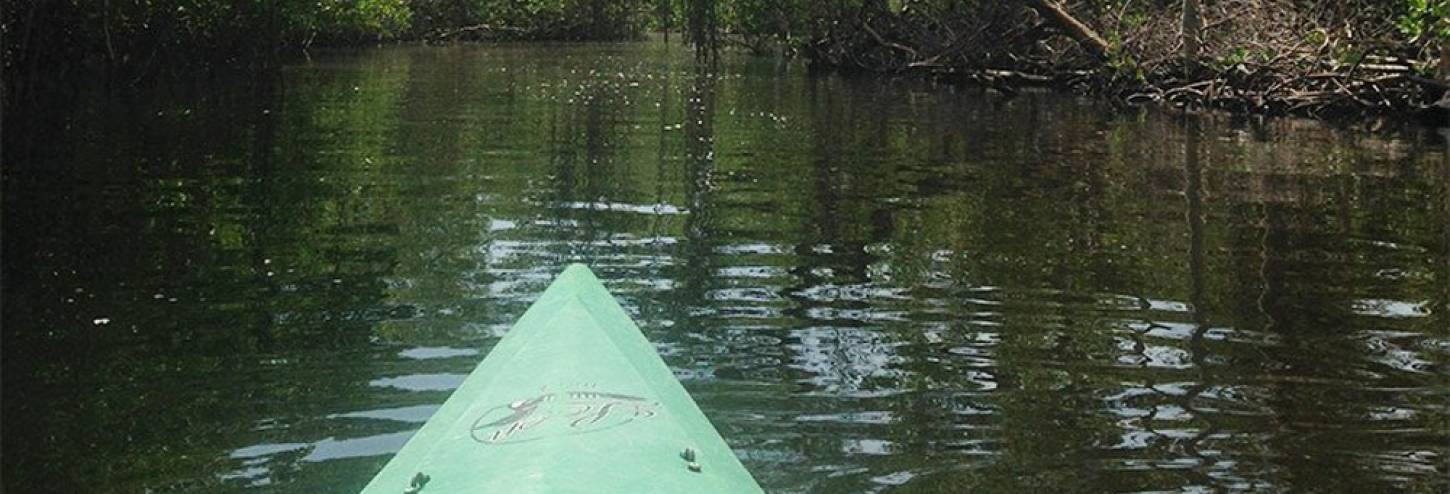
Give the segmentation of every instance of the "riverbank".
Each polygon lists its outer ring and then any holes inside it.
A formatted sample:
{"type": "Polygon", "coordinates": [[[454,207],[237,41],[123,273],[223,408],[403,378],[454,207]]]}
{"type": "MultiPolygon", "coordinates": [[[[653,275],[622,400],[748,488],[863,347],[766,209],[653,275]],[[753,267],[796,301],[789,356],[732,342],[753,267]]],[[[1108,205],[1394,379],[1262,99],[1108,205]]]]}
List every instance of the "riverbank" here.
{"type": "MultiPolygon", "coordinates": [[[[1338,122],[1362,120],[1377,127],[1385,120],[1411,120],[1427,126],[1444,126],[1450,123],[1450,94],[1445,83],[1417,74],[1404,60],[1385,57],[1389,63],[1323,64],[1323,70],[1312,72],[1293,72],[1280,67],[1246,63],[1190,74],[1166,70],[1150,78],[1124,78],[1113,69],[1008,69],[961,67],[928,64],[871,72],[925,77],[956,83],[977,85],[1011,95],[1030,88],[1044,88],[1098,97],[1114,104],[1137,107],[1156,106],[1192,112],[1217,111],[1231,114],[1276,117],[1297,117],[1338,122]]],[[[860,71],[860,67],[835,66],[839,69],[860,71]]]]}
{"type": "Polygon", "coordinates": [[[1172,6],[1094,5],[1070,9],[1051,1],[1032,1],[1028,7],[977,8],[983,16],[970,17],[939,11],[886,11],[860,17],[858,30],[836,29],[806,45],[805,55],[821,65],[883,73],[918,74],[985,85],[1009,93],[1026,86],[1044,86],[1097,96],[1125,104],[1160,104],[1188,110],[1213,109],[1245,114],[1288,115],[1331,120],[1376,117],[1416,119],[1431,125],[1444,125],[1448,107],[1446,75],[1439,53],[1445,31],[1445,18],[1424,19],[1409,10],[1381,6],[1356,10],[1356,1],[1307,7],[1287,2],[1220,2],[1199,6],[1190,19],[1182,6],[1199,2],[1171,2],[1172,6]]]}
{"type": "Polygon", "coordinates": [[[1190,110],[1213,109],[1245,114],[1288,115],[1337,120],[1371,117],[1413,119],[1432,125],[1445,125],[1450,67],[1439,54],[1450,31],[1446,4],[1414,0],[1400,2],[1248,0],[1150,2],[1033,0],[1017,4],[932,1],[779,1],[693,0],[683,3],[646,0],[570,0],[554,3],[489,0],[331,0],[304,6],[239,8],[207,2],[167,9],[147,3],[120,2],[91,5],[21,2],[4,13],[6,109],[21,109],[34,91],[92,73],[124,74],[135,85],[172,73],[215,67],[267,69],[315,47],[413,41],[432,43],[551,40],[596,41],[639,39],[649,32],[680,33],[705,58],[725,47],[806,59],[816,66],[887,74],[918,75],[983,85],[1010,94],[1023,87],[1047,86],[1133,105],[1158,104],[1190,110]]]}

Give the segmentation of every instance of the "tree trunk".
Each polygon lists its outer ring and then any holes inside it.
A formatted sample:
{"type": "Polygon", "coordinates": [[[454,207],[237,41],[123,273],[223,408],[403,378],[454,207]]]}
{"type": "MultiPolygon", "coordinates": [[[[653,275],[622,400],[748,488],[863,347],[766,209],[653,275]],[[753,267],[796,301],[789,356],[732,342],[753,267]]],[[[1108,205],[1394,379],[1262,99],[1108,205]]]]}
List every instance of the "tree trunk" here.
{"type": "Polygon", "coordinates": [[[1071,15],[1068,11],[1051,0],[1028,0],[1027,4],[1041,15],[1049,19],[1067,32],[1067,34],[1080,44],[1095,57],[1105,60],[1110,49],[1109,44],[1099,35],[1089,27],[1071,15]]]}
{"type": "Polygon", "coordinates": [[[718,55],[719,41],[716,0],[686,0],[686,9],[689,37],[695,48],[697,61],[706,61],[713,63],[718,55]]]}
{"type": "Polygon", "coordinates": [[[1450,85],[1450,37],[1441,37],[1439,41],[1439,50],[1440,58],[1438,76],[1441,81],[1450,85]]]}
{"type": "MultiPolygon", "coordinates": [[[[1440,59],[1436,76],[1439,82],[1450,87],[1450,38],[1442,37],[1439,41],[1439,53],[1440,59]]],[[[1432,105],[1438,107],[1444,112],[1450,112],[1450,89],[1443,92],[1441,98],[1432,105]]],[[[1450,138],[1450,134],[1446,134],[1448,140],[1450,138]]]]}
{"type": "Polygon", "coordinates": [[[1202,21],[1200,15],[1199,0],[1183,0],[1181,27],[1181,49],[1180,53],[1185,68],[1190,74],[1198,70],[1198,59],[1200,52],[1200,33],[1202,26],[1202,21]]]}

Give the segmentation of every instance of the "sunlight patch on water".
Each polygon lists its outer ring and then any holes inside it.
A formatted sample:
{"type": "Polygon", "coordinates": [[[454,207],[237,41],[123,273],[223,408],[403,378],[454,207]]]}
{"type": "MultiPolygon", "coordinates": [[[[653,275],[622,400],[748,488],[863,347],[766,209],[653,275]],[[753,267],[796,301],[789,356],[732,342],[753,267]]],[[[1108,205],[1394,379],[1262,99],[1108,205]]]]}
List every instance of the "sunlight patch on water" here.
{"type": "Polygon", "coordinates": [[[1427,301],[1413,302],[1384,299],[1360,299],[1353,302],[1352,309],[1356,314],[1394,319],[1426,317],[1432,313],[1427,301]]]}
{"type": "Polygon", "coordinates": [[[467,376],[462,374],[437,373],[439,374],[416,374],[374,379],[369,382],[369,386],[380,387],[390,387],[410,391],[450,391],[460,386],[467,376]]]}
{"type": "Polygon", "coordinates": [[[327,438],[314,444],[310,453],[301,460],[309,462],[319,462],[340,459],[378,456],[397,453],[417,431],[410,430],[401,432],[343,439],[327,438]]]}
{"type": "Polygon", "coordinates": [[[889,424],[898,420],[891,411],[862,411],[860,412],[849,412],[826,414],[800,415],[794,419],[799,422],[826,422],[872,424],[889,424]]]}
{"type": "Polygon", "coordinates": [[[553,204],[557,208],[597,211],[621,212],[652,215],[676,215],[689,214],[688,210],[667,203],[645,204],[635,204],[597,201],[595,202],[565,202],[553,204]]]}
{"type": "Polygon", "coordinates": [[[439,359],[470,356],[476,356],[480,353],[477,349],[444,347],[415,347],[398,353],[400,357],[417,360],[435,359],[439,359]]]}
{"type": "Polygon", "coordinates": [[[429,404],[394,408],[388,408],[341,413],[327,415],[328,419],[347,418],[354,418],[384,420],[408,423],[425,423],[442,405],[429,404]]]}

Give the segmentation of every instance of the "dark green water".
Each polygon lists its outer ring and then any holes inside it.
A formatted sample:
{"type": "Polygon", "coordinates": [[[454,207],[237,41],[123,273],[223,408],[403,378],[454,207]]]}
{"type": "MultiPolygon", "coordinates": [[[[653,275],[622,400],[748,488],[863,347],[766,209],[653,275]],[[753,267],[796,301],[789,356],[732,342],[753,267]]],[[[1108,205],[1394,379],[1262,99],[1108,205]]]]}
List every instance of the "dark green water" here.
{"type": "Polygon", "coordinates": [[[1066,96],[1028,94],[1010,99],[968,88],[823,74],[765,59],[730,59],[717,75],[697,72],[684,49],[640,45],[408,47],[324,54],[259,80],[170,83],[136,95],[79,85],[68,127],[23,141],[24,159],[4,166],[3,488],[15,492],[355,492],[396,451],[567,262],[588,262],[625,304],[761,483],[771,492],[1398,491],[1445,492],[1450,486],[1450,166],[1442,137],[1427,130],[1376,138],[1285,121],[1262,126],[1118,113],[1066,96]]]}

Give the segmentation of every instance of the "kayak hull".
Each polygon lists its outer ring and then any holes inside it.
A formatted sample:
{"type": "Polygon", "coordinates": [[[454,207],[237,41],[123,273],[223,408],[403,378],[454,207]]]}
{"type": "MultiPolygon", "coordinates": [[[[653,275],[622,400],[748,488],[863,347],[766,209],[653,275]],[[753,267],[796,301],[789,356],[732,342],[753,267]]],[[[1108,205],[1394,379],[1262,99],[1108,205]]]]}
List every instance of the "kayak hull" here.
{"type": "Polygon", "coordinates": [[[706,493],[763,492],[629,317],[586,266],[572,264],[550,286],[444,404],[362,492],[366,494],[397,494],[413,489],[420,494],[445,493],[689,492],[706,493]]]}

